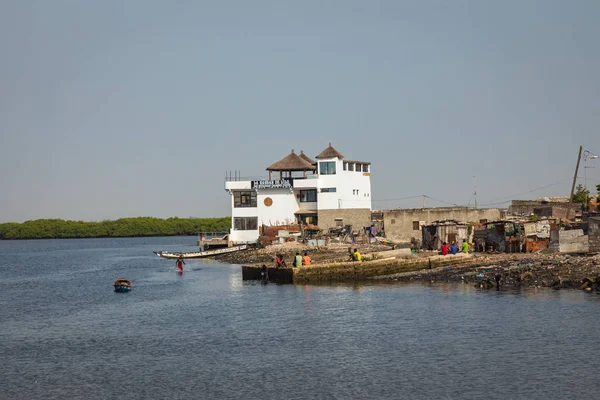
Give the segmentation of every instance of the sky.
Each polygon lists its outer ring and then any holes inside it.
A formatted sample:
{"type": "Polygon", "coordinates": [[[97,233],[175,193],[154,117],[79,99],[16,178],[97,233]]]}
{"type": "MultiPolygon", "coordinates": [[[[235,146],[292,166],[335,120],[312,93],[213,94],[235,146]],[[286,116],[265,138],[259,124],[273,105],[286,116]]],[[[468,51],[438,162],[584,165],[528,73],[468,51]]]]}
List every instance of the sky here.
{"type": "MultiPolygon", "coordinates": [[[[267,177],[266,167],[294,150],[314,157],[330,143],[348,159],[372,162],[372,196],[374,209],[421,207],[423,194],[428,196],[426,206],[474,205],[473,187],[476,180],[478,206],[506,207],[509,200],[569,195],[579,146],[600,155],[600,23],[600,2],[594,0],[418,1],[305,0],[301,1],[158,1],[0,0],[0,222],[53,218],[95,221],[137,216],[213,217],[230,215],[230,199],[224,188],[225,171],[240,171],[241,176],[267,177]]],[[[582,162],[578,181],[590,187],[600,183],[600,159],[582,162]]]]}

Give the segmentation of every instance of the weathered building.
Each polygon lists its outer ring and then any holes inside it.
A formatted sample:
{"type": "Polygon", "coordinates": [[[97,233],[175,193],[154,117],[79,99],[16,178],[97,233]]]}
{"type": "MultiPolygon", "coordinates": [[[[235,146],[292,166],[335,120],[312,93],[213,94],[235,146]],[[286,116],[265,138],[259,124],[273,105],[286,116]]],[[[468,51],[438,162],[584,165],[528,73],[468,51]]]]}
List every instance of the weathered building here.
{"type": "Polygon", "coordinates": [[[588,221],[589,222],[588,235],[588,243],[589,251],[595,253],[600,252],[600,216],[596,217],[590,217],[588,221]]]}
{"type": "Polygon", "coordinates": [[[386,236],[393,240],[409,242],[413,237],[419,240],[422,236],[422,230],[423,226],[431,225],[435,221],[451,220],[462,221],[468,224],[477,224],[502,219],[506,216],[504,210],[496,208],[479,209],[464,207],[442,207],[440,208],[402,209],[381,210],[377,212],[377,216],[383,218],[383,224],[386,236]]]}
{"type": "Polygon", "coordinates": [[[552,201],[552,199],[538,199],[536,200],[513,200],[508,209],[508,214],[510,215],[527,217],[534,214],[540,217],[563,219],[574,219],[576,215],[581,213],[582,209],[582,205],[578,203],[573,203],[562,201],[552,201]]]}

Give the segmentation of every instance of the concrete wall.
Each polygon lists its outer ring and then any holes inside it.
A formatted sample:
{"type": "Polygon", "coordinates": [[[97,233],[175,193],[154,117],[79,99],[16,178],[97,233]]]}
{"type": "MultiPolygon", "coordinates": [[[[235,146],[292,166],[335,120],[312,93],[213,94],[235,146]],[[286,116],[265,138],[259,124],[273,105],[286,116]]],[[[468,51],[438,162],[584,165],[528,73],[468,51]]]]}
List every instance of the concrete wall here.
{"type": "Polygon", "coordinates": [[[600,252],[600,217],[594,217],[589,219],[589,227],[588,236],[589,252],[600,252]]]}
{"type": "Polygon", "coordinates": [[[478,209],[462,207],[446,207],[442,208],[408,209],[384,210],[383,213],[384,225],[385,233],[387,237],[394,240],[409,241],[413,236],[421,240],[421,226],[428,225],[437,220],[453,219],[469,223],[477,223],[481,220],[493,221],[503,219],[505,215],[503,210],[496,208],[482,209],[478,209]],[[413,221],[420,221],[418,230],[413,230],[413,221]]]}
{"type": "Polygon", "coordinates": [[[587,235],[584,235],[583,229],[575,229],[573,230],[551,231],[550,246],[551,249],[556,251],[568,253],[573,252],[588,252],[589,248],[589,239],[587,235]]]}
{"type": "Polygon", "coordinates": [[[371,222],[371,211],[369,207],[364,209],[342,209],[318,210],[318,219],[319,227],[325,231],[326,231],[331,227],[336,227],[336,219],[341,217],[343,225],[352,225],[354,231],[357,231],[364,227],[369,226],[371,222]]]}
{"type": "Polygon", "coordinates": [[[308,267],[293,268],[293,282],[298,283],[346,281],[360,280],[380,276],[384,276],[404,272],[417,271],[423,269],[427,269],[431,259],[431,267],[435,268],[443,266],[459,265],[469,261],[472,256],[460,254],[453,256],[434,256],[429,258],[377,260],[368,262],[354,262],[336,263],[325,265],[316,265],[308,267]]]}
{"type": "MultiPolygon", "coordinates": [[[[270,280],[280,283],[291,283],[298,284],[324,282],[349,281],[361,280],[404,272],[416,271],[431,268],[460,265],[469,262],[473,256],[468,254],[458,254],[446,256],[434,256],[427,258],[403,259],[385,259],[366,262],[351,262],[333,263],[303,267],[282,269],[268,268],[270,280]]],[[[261,280],[260,266],[242,266],[242,280],[261,280]]]]}

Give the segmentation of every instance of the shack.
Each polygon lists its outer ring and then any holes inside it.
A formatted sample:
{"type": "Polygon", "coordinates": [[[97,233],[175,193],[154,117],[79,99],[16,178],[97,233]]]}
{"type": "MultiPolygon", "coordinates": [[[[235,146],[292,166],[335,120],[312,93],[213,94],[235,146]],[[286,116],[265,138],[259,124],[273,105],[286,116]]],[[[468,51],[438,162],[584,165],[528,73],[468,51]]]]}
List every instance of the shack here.
{"type": "Polygon", "coordinates": [[[501,220],[499,221],[487,222],[478,226],[474,232],[474,237],[475,251],[483,252],[488,251],[514,253],[522,252],[525,240],[523,224],[516,221],[511,221],[501,220]]]}
{"type": "Polygon", "coordinates": [[[428,225],[422,227],[423,249],[428,250],[439,250],[443,242],[450,243],[454,242],[458,244],[462,242],[463,240],[468,241],[468,225],[467,223],[452,219],[436,221],[428,225]]]}

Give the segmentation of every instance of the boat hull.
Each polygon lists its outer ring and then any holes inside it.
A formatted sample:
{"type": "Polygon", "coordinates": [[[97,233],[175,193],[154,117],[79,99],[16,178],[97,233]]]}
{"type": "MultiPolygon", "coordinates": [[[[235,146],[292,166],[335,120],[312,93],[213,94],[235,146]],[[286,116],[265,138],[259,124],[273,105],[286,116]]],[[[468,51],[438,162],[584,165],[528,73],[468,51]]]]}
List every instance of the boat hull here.
{"type": "Polygon", "coordinates": [[[202,251],[200,252],[179,252],[157,251],[152,252],[161,258],[170,259],[176,259],[181,258],[185,259],[196,258],[202,258],[239,251],[245,250],[249,248],[248,245],[241,245],[237,246],[219,249],[202,251]]]}
{"type": "Polygon", "coordinates": [[[115,285],[114,287],[114,291],[118,293],[126,293],[131,291],[132,289],[131,287],[127,286],[119,286],[115,285]]]}

